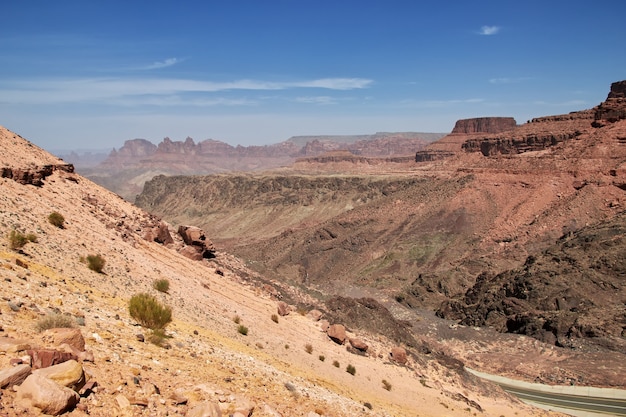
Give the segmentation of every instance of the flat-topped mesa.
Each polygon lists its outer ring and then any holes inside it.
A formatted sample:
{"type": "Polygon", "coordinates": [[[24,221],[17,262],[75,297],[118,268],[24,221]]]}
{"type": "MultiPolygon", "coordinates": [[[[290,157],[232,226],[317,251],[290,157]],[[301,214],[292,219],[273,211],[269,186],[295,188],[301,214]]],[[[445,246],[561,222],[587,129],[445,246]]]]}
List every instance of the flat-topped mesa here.
{"type": "Polygon", "coordinates": [[[482,117],[478,118],[462,119],[457,121],[454,128],[450,134],[465,134],[498,133],[514,129],[517,127],[517,123],[513,117],[482,117]]]}
{"type": "Polygon", "coordinates": [[[428,145],[424,150],[416,152],[415,157],[415,162],[429,162],[441,160],[449,158],[462,151],[465,142],[469,139],[474,138],[478,135],[486,135],[499,133],[513,130],[517,128],[517,123],[513,117],[479,117],[481,118],[462,119],[457,121],[454,128],[451,133],[443,138],[428,145]]]}

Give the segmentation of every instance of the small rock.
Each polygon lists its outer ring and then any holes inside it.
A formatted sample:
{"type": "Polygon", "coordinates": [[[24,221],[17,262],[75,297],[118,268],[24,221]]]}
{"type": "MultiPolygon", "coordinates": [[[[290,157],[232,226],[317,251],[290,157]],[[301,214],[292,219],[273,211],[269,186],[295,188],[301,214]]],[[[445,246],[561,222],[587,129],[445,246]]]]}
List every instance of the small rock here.
{"type": "Polygon", "coordinates": [[[46,368],[51,366],[65,362],[72,359],[76,360],[77,358],[74,354],[55,350],[47,349],[39,349],[37,350],[28,350],[27,352],[31,359],[31,364],[34,369],[46,368]]]}
{"type": "Polygon", "coordinates": [[[323,314],[321,311],[314,309],[307,313],[307,317],[308,317],[314,321],[318,321],[322,318],[323,314]]]}
{"type": "Polygon", "coordinates": [[[44,332],[44,340],[51,340],[55,345],[67,344],[82,352],[85,351],[85,340],[79,328],[56,328],[54,329],[49,329],[44,332]]]}
{"type": "Polygon", "coordinates": [[[124,410],[131,407],[131,404],[128,398],[121,394],[120,394],[115,397],[115,399],[118,405],[121,410],[124,410]]]}
{"type": "Polygon", "coordinates": [[[0,337],[0,352],[14,353],[31,349],[31,345],[26,341],[11,338],[7,337],[0,337]]]}
{"type": "Polygon", "coordinates": [[[9,308],[14,312],[18,312],[20,309],[20,307],[16,304],[12,302],[9,301],[8,304],[9,308]]]}
{"type": "Polygon", "coordinates": [[[31,367],[25,364],[21,364],[10,368],[0,370],[0,388],[4,388],[9,387],[16,385],[20,385],[31,373],[31,367]]]}
{"type": "Polygon", "coordinates": [[[188,417],[222,417],[222,412],[220,408],[217,404],[211,402],[205,401],[195,406],[188,411],[186,415],[188,417]]]}
{"type": "Polygon", "coordinates": [[[327,332],[330,325],[331,324],[327,321],[329,320],[321,320],[319,323],[320,331],[325,332],[327,332]]]}
{"type": "Polygon", "coordinates": [[[170,398],[175,405],[180,405],[185,404],[188,402],[188,398],[185,396],[181,390],[176,390],[175,392],[171,394],[169,398],[170,398]]]}
{"type": "Polygon", "coordinates": [[[137,334],[136,335],[137,340],[143,343],[145,340],[145,336],[143,334],[139,333],[137,334]]]}
{"type": "Polygon", "coordinates": [[[285,316],[289,314],[290,313],[290,309],[288,304],[282,301],[279,301],[277,305],[277,311],[280,317],[281,316],[285,316]]]}
{"type": "Polygon", "coordinates": [[[90,380],[80,389],[79,394],[82,397],[88,397],[91,393],[95,392],[98,385],[97,381],[93,380],[90,380]]]}

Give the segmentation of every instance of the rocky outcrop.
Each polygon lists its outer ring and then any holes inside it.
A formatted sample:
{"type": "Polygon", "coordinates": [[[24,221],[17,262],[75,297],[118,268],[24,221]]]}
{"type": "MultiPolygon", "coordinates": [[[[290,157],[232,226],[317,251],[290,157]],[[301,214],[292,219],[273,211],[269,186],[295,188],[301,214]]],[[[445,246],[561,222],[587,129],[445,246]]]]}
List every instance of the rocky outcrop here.
{"type": "Polygon", "coordinates": [[[577,131],[567,131],[554,133],[550,132],[530,133],[523,135],[513,135],[476,139],[470,139],[463,144],[462,149],[468,152],[481,152],[484,156],[505,155],[517,154],[532,151],[540,151],[556,145],[562,142],[573,139],[579,136],[582,132],[577,131]]]}
{"type": "Polygon", "coordinates": [[[7,178],[12,179],[17,182],[24,185],[32,185],[40,187],[44,185],[44,180],[56,171],[60,171],[68,173],[74,173],[74,166],[71,164],[59,164],[57,165],[45,165],[40,167],[26,168],[18,168],[4,167],[0,168],[0,178],[7,178]]]}
{"type": "Polygon", "coordinates": [[[462,147],[468,139],[476,138],[477,135],[495,134],[507,131],[513,131],[517,126],[515,119],[511,117],[482,117],[480,118],[462,119],[457,121],[454,128],[450,134],[430,144],[423,150],[418,150],[415,154],[415,162],[429,162],[447,159],[462,151],[462,147]]]}
{"type": "Polygon", "coordinates": [[[619,120],[626,119],[626,80],[612,83],[610,91],[605,101],[595,108],[594,122],[593,127],[601,127],[608,123],[613,123],[619,120]]]}
{"type": "Polygon", "coordinates": [[[182,249],[180,253],[190,258],[196,260],[215,258],[215,248],[213,244],[206,236],[203,230],[194,226],[188,226],[180,225],[178,231],[178,232],[187,246],[182,249]]]}
{"type": "Polygon", "coordinates": [[[421,151],[416,152],[415,158],[415,162],[429,162],[441,160],[449,158],[455,155],[456,152],[445,151],[441,150],[427,150],[421,151]]]}
{"type": "Polygon", "coordinates": [[[529,257],[523,267],[495,275],[483,274],[478,276],[475,283],[461,299],[444,302],[436,314],[447,319],[459,320],[461,324],[472,326],[490,326],[501,332],[518,333],[534,337],[546,343],[575,348],[595,345],[619,351],[625,351],[626,319],[623,314],[623,301],[626,296],[623,278],[626,274],[626,258],[622,255],[626,249],[626,213],[622,213],[614,219],[564,235],[556,245],[535,256],[529,257]]]}
{"type": "Polygon", "coordinates": [[[482,117],[478,118],[462,119],[457,121],[451,133],[452,134],[468,134],[491,133],[498,133],[515,129],[517,127],[517,123],[513,117],[482,117]]]}

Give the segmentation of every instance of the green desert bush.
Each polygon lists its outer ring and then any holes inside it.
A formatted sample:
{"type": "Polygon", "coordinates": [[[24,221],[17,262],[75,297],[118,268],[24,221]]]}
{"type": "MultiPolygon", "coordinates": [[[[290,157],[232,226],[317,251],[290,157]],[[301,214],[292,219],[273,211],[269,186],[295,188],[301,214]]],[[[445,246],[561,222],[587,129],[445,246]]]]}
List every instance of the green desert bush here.
{"type": "Polygon", "coordinates": [[[170,346],[168,340],[171,337],[166,334],[164,329],[153,329],[148,336],[147,340],[151,343],[157,346],[165,348],[169,348],[170,346]]]}
{"type": "Polygon", "coordinates": [[[235,324],[240,324],[241,322],[241,317],[237,315],[233,317],[233,320],[235,324]]]}
{"type": "Polygon", "coordinates": [[[9,238],[9,243],[10,249],[15,250],[19,250],[23,248],[28,242],[37,242],[37,236],[34,234],[28,234],[26,235],[16,230],[12,230],[9,235],[8,240],[9,238]]]}
{"type": "Polygon", "coordinates": [[[152,295],[145,293],[140,293],[133,296],[129,302],[129,313],[141,326],[154,330],[164,329],[167,324],[172,321],[172,312],[171,308],[162,304],[152,295]]]}
{"type": "Polygon", "coordinates": [[[334,367],[339,368],[340,366],[340,365],[339,361],[335,360],[333,362],[333,366],[336,366],[334,367]]]}
{"type": "Polygon", "coordinates": [[[56,212],[52,212],[48,217],[48,219],[49,223],[59,228],[64,228],[65,219],[64,218],[60,213],[56,212]]]}
{"type": "Polygon", "coordinates": [[[102,256],[98,254],[99,255],[89,255],[86,257],[86,261],[88,265],[89,269],[90,269],[98,273],[102,273],[103,270],[106,263],[106,261],[102,256]]]}
{"type": "Polygon", "coordinates": [[[392,384],[387,381],[388,380],[383,379],[382,381],[383,387],[385,390],[390,391],[392,387],[392,384]]]}
{"type": "Polygon", "coordinates": [[[237,330],[238,330],[239,333],[245,336],[246,335],[248,334],[248,329],[247,327],[243,325],[239,325],[237,330]]]}
{"type": "Polygon", "coordinates": [[[40,332],[50,329],[57,328],[71,328],[75,326],[76,322],[71,316],[63,314],[54,313],[50,313],[38,320],[35,326],[36,330],[40,332]]]}
{"type": "Polygon", "coordinates": [[[350,373],[351,375],[355,375],[356,371],[356,369],[353,365],[349,364],[346,368],[346,372],[350,373]]]}
{"type": "Polygon", "coordinates": [[[305,347],[305,351],[310,354],[312,354],[313,350],[313,346],[310,344],[306,344],[305,347]]]}
{"type": "Polygon", "coordinates": [[[320,361],[324,362],[325,360],[325,356],[323,355],[319,355],[318,358],[320,361]]]}
{"type": "Polygon", "coordinates": [[[168,293],[170,284],[168,279],[158,279],[153,282],[153,288],[160,292],[164,293],[168,293]]]}

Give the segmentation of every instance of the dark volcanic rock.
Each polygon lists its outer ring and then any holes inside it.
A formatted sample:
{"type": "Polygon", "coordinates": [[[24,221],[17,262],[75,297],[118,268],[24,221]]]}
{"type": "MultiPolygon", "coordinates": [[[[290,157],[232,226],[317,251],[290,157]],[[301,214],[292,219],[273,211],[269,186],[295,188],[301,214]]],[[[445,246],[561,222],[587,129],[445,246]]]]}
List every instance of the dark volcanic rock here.
{"type": "Polygon", "coordinates": [[[329,310],[328,315],[336,321],[345,323],[348,327],[352,327],[366,330],[382,334],[397,342],[401,342],[413,347],[417,343],[411,334],[409,325],[394,318],[390,312],[381,304],[377,301],[371,298],[365,298],[357,299],[337,296],[329,300],[326,305],[329,310]]]}
{"type": "Polygon", "coordinates": [[[545,342],[567,347],[596,346],[622,351],[626,348],[626,342],[622,335],[626,326],[626,309],[624,305],[626,298],[626,238],[626,211],[613,219],[566,235],[553,247],[536,256],[529,257],[522,268],[501,273],[495,276],[484,274],[478,277],[474,286],[468,290],[462,299],[445,302],[438,311],[438,315],[445,318],[457,320],[466,325],[479,326],[490,325],[503,332],[526,334],[545,342]]]}

